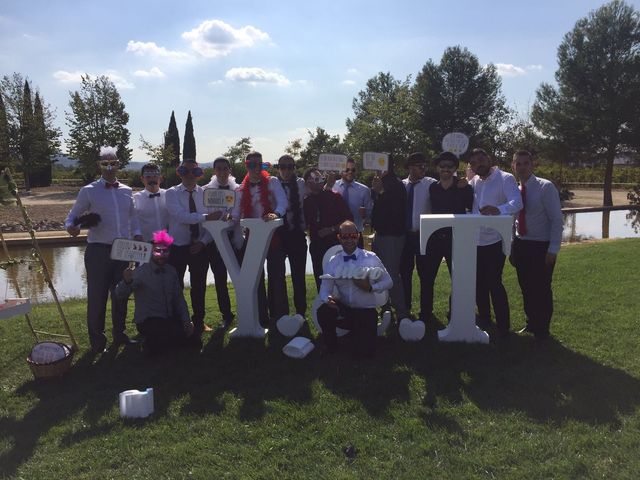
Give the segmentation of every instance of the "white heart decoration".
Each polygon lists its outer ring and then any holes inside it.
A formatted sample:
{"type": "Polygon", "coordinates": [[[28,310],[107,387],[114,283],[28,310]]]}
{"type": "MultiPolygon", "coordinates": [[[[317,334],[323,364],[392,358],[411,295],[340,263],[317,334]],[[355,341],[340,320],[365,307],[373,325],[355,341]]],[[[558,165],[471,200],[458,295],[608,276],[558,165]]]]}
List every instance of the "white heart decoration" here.
{"type": "Polygon", "coordinates": [[[425,326],[424,322],[420,321],[413,321],[409,318],[405,318],[400,321],[399,328],[399,333],[402,339],[406,341],[419,341],[424,337],[425,333],[425,326]]]}
{"type": "Polygon", "coordinates": [[[387,329],[388,329],[391,322],[391,312],[386,310],[383,314],[383,318],[377,326],[377,336],[383,336],[387,329]]]}
{"type": "Polygon", "coordinates": [[[277,321],[276,325],[278,330],[282,335],[287,337],[291,337],[295,336],[301,327],[304,322],[304,318],[299,314],[296,314],[292,316],[288,315],[284,315],[277,321]]]}
{"type": "Polygon", "coordinates": [[[373,267],[368,270],[368,275],[370,279],[370,280],[375,281],[381,278],[383,274],[383,270],[381,268],[377,267],[373,267]]]}

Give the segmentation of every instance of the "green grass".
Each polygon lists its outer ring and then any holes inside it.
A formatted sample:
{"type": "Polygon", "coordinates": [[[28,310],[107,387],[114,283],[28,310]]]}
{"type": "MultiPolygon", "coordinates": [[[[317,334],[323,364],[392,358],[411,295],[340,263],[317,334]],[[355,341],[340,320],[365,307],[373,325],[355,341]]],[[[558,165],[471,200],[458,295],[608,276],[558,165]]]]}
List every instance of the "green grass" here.
{"type": "MultiPolygon", "coordinates": [[[[130,347],[106,354],[94,363],[86,354],[85,303],[71,300],[63,307],[83,345],[72,370],[64,379],[35,382],[24,360],[33,342],[23,320],[16,318],[0,322],[0,476],[18,478],[336,478],[529,478],[636,478],[640,469],[640,370],[638,325],[640,302],[637,295],[640,239],[567,246],[561,252],[555,274],[556,311],[552,327],[553,339],[541,348],[529,336],[491,345],[437,344],[434,331],[419,344],[404,344],[394,332],[381,341],[374,360],[355,360],[345,354],[321,359],[316,350],[302,362],[285,358],[280,351],[286,340],[275,332],[264,341],[232,340],[215,333],[205,337],[205,350],[199,355],[182,352],[159,359],[149,359],[130,347]],[[120,420],[116,395],[124,389],[154,387],[156,413],[145,421],[120,420]],[[342,450],[347,445],[355,446],[356,458],[347,458],[342,450]]],[[[520,294],[512,267],[506,266],[505,281],[510,297],[513,330],[524,325],[520,294]]],[[[444,267],[437,283],[437,317],[445,318],[448,281],[444,267]]],[[[54,326],[55,309],[44,305],[33,314],[38,325],[54,326]]],[[[213,288],[209,289],[208,306],[216,305],[213,288]]]]}

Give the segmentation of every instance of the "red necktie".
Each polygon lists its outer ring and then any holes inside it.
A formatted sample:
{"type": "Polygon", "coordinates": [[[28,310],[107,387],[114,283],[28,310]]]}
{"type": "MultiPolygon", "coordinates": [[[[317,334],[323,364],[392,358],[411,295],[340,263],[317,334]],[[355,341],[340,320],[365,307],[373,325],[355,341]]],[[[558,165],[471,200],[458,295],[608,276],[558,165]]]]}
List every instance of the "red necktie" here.
{"type": "Polygon", "coordinates": [[[526,211],[525,213],[526,205],[526,185],[521,183],[520,188],[521,195],[523,207],[520,211],[518,217],[518,225],[517,230],[519,235],[522,236],[526,235],[527,231],[526,230],[526,211]]]}

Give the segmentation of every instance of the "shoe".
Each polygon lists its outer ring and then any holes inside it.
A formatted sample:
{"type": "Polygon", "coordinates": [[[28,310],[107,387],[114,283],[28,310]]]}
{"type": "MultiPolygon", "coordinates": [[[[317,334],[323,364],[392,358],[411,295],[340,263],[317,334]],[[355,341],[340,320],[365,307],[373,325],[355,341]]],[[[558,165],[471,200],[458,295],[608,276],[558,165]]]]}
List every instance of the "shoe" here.
{"type": "Polygon", "coordinates": [[[223,330],[227,330],[231,325],[234,319],[233,317],[229,317],[224,319],[222,324],[219,327],[219,329],[223,330]]]}
{"type": "Polygon", "coordinates": [[[527,325],[521,329],[517,331],[517,334],[521,335],[528,334],[534,334],[534,331],[527,325]]]}
{"type": "Polygon", "coordinates": [[[497,338],[504,340],[508,339],[510,336],[510,331],[508,330],[497,330],[496,335],[497,333],[497,338]]]}
{"type": "Polygon", "coordinates": [[[134,339],[132,339],[125,334],[121,334],[116,336],[113,338],[113,345],[135,345],[139,343],[139,341],[134,339]]]}
{"type": "Polygon", "coordinates": [[[107,350],[105,347],[105,345],[100,345],[102,346],[92,346],[89,351],[92,356],[95,356],[103,354],[108,351],[107,350]]]}

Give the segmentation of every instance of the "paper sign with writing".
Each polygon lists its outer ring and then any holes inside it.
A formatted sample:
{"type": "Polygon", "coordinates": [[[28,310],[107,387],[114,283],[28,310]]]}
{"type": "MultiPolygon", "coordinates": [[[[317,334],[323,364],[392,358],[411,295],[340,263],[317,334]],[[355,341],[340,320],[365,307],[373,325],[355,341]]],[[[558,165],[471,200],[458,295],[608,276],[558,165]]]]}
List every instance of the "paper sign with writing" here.
{"type": "Polygon", "coordinates": [[[335,154],[320,154],[319,159],[318,169],[324,171],[344,171],[346,167],[347,158],[345,155],[335,154]]]}
{"type": "Polygon", "coordinates": [[[204,206],[214,208],[232,208],[235,204],[235,192],[230,190],[206,188],[203,193],[204,206]]]}
{"type": "Polygon", "coordinates": [[[363,168],[366,170],[387,171],[389,164],[389,155],[385,153],[365,152],[363,155],[363,168]]]}
{"type": "Polygon", "coordinates": [[[119,238],[114,240],[110,255],[111,259],[130,262],[148,263],[151,257],[152,249],[152,244],[145,242],[119,238]]]}
{"type": "Polygon", "coordinates": [[[465,134],[458,132],[447,133],[443,139],[442,144],[443,151],[447,151],[452,153],[459,157],[467,151],[469,143],[469,138],[465,134]]]}

